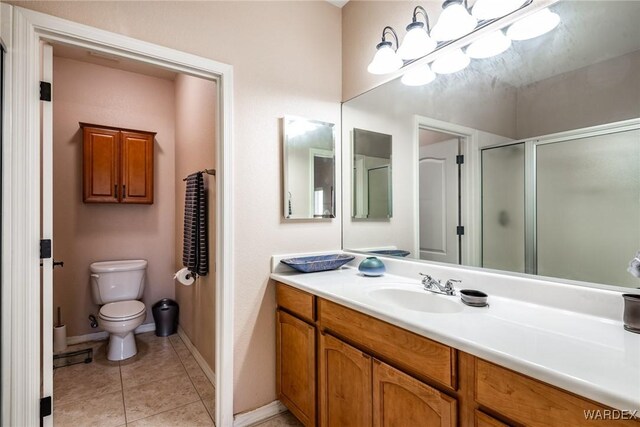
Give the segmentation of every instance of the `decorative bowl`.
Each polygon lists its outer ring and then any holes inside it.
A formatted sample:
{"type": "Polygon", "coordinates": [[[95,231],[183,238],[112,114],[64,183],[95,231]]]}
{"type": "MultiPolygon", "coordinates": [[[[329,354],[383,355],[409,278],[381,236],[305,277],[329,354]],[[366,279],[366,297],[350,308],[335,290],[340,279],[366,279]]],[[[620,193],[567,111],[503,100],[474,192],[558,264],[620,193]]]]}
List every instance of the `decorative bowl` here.
{"type": "Polygon", "coordinates": [[[312,256],[283,259],[280,262],[293,268],[298,271],[305,273],[317,272],[337,269],[355,258],[354,256],[342,254],[332,254],[328,255],[312,256]]]}
{"type": "Polygon", "coordinates": [[[409,253],[411,252],[404,250],[397,249],[394,249],[390,250],[379,250],[369,251],[369,253],[371,253],[379,255],[386,255],[400,257],[405,257],[411,254],[409,253]]]}
{"type": "Polygon", "coordinates": [[[368,257],[362,261],[359,265],[358,270],[366,276],[374,277],[381,276],[386,270],[383,262],[376,257],[368,257]]]}

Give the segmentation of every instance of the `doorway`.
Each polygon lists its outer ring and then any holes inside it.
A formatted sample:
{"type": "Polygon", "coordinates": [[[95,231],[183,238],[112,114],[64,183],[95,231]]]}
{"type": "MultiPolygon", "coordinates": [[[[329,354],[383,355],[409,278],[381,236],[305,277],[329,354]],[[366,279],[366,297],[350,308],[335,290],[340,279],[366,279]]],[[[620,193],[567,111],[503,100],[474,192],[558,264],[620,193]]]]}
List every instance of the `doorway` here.
{"type": "MultiPolygon", "coordinates": [[[[217,403],[216,424],[220,426],[231,425],[233,418],[233,305],[231,285],[232,273],[232,223],[231,168],[232,164],[231,123],[232,67],[221,63],[16,7],[2,4],[2,11],[12,15],[12,23],[16,28],[10,52],[19,52],[11,57],[11,78],[12,98],[11,136],[7,141],[20,141],[19,145],[13,144],[4,162],[13,166],[9,170],[3,169],[3,178],[13,183],[6,195],[12,202],[10,206],[6,205],[2,216],[3,230],[11,230],[10,246],[12,258],[9,271],[3,271],[3,304],[7,305],[6,296],[11,297],[11,336],[3,342],[9,346],[12,357],[10,361],[3,359],[3,375],[11,371],[13,381],[5,387],[8,408],[3,408],[3,425],[36,425],[39,420],[41,391],[40,383],[48,380],[40,375],[41,360],[51,360],[51,354],[40,353],[48,349],[40,344],[40,329],[53,327],[52,316],[40,317],[39,302],[44,293],[40,292],[40,260],[37,256],[40,239],[40,161],[51,162],[40,147],[40,102],[37,95],[38,71],[41,65],[39,42],[51,42],[80,47],[116,57],[126,58],[218,82],[220,89],[220,96],[217,103],[218,145],[215,162],[217,171],[215,186],[219,202],[216,206],[216,283],[216,399],[217,403]]],[[[43,272],[52,269],[51,262],[45,262],[43,272]]],[[[2,322],[4,327],[8,313],[2,310],[2,322]]],[[[51,287],[51,281],[44,286],[51,287]]]]}
{"type": "Polygon", "coordinates": [[[420,259],[455,264],[461,264],[463,236],[460,229],[462,218],[461,193],[461,169],[462,165],[459,161],[462,144],[462,140],[460,136],[445,132],[422,127],[419,130],[418,182],[419,206],[419,253],[420,259]]]}

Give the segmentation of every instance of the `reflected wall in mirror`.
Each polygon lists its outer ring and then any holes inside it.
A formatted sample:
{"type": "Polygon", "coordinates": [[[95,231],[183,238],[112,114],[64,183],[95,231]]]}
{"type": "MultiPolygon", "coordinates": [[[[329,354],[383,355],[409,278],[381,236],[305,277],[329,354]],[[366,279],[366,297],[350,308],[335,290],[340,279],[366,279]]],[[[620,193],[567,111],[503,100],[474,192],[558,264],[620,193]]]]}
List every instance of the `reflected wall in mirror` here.
{"type": "Polygon", "coordinates": [[[392,136],[361,129],[353,129],[352,181],[353,185],[352,218],[365,219],[387,219],[392,217],[392,169],[391,165],[392,145],[392,136]]]}
{"type": "MultiPolygon", "coordinates": [[[[450,263],[624,287],[640,287],[640,281],[627,272],[628,263],[640,248],[640,51],[640,2],[614,1],[558,1],[549,7],[562,21],[553,31],[530,40],[514,41],[508,51],[492,58],[472,60],[467,68],[454,74],[439,74],[432,83],[416,87],[404,86],[398,78],[343,103],[343,137],[347,140],[349,130],[376,123],[375,130],[393,137],[393,218],[385,222],[362,222],[348,216],[343,218],[343,248],[370,252],[378,250],[395,251],[420,260],[450,263]]],[[[343,176],[348,180],[351,165],[343,165],[343,176]]],[[[344,201],[353,201],[345,182],[344,201]]]]}
{"type": "Polygon", "coordinates": [[[285,219],[300,219],[335,218],[335,147],[334,124],[290,116],[286,116],[283,120],[284,214],[285,219]]]}

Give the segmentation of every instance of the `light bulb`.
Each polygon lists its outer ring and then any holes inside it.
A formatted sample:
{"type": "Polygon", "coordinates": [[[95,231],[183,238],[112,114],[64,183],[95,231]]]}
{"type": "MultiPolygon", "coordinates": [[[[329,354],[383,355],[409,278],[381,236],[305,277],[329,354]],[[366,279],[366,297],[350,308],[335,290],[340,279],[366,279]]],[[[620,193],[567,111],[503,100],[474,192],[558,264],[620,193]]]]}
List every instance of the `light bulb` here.
{"type": "Polygon", "coordinates": [[[393,49],[391,43],[385,41],[378,44],[377,51],[373,59],[367,69],[370,74],[387,74],[398,70],[403,66],[403,62],[393,49]]]}
{"type": "Polygon", "coordinates": [[[460,49],[455,49],[445,54],[437,59],[432,63],[431,68],[436,74],[449,74],[457,72],[467,67],[470,62],[470,58],[460,49]]]}
{"type": "Polygon", "coordinates": [[[511,40],[503,34],[502,30],[498,30],[483,36],[469,45],[466,49],[466,53],[470,58],[479,59],[488,58],[505,52],[511,45],[511,40]]]}
{"type": "Polygon", "coordinates": [[[415,22],[407,25],[407,32],[397,52],[401,59],[408,60],[418,59],[430,53],[435,50],[437,43],[431,38],[429,36],[422,22],[415,22]]]}
{"type": "Polygon", "coordinates": [[[507,36],[512,40],[518,41],[531,39],[542,35],[554,29],[560,23],[560,18],[558,14],[551,12],[547,7],[516,22],[509,27],[507,31],[507,36]]]}
{"type": "Polygon", "coordinates": [[[436,76],[434,72],[430,68],[428,64],[417,66],[408,71],[402,76],[401,81],[404,84],[408,86],[420,86],[425,85],[435,80],[436,76]]]}
{"type": "Polygon", "coordinates": [[[477,0],[472,9],[472,15],[479,20],[488,20],[498,18],[506,15],[520,8],[527,1],[519,0],[477,0]]]}
{"type": "Polygon", "coordinates": [[[431,37],[437,41],[447,41],[457,39],[469,33],[475,29],[477,25],[477,20],[469,14],[467,10],[461,2],[453,2],[448,5],[446,5],[440,16],[436,25],[431,32],[431,37]]]}

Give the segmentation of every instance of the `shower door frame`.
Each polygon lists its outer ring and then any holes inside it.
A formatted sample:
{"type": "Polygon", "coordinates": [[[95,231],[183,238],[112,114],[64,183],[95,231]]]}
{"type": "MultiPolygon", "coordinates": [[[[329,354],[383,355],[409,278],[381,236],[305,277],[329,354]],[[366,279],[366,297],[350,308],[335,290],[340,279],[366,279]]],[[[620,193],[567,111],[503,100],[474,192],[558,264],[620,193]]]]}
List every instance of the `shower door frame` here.
{"type": "MultiPolygon", "coordinates": [[[[39,91],[40,42],[56,42],[127,58],[218,82],[217,191],[219,201],[216,205],[216,358],[216,425],[225,427],[233,424],[233,216],[233,195],[231,181],[233,162],[232,118],[233,66],[223,63],[11,5],[0,3],[1,40],[7,47],[4,79],[7,90],[5,94],[4,141],[2,163],[2,195],[5,201],[2,208],[2,425],[40,425],[40,369],[41,361],[40,330],[41,326],[40,309],[40,158],[40,108],[39,91]]],[[[42,354],[45,360],[52,355],[42,354]]],[[[52,324],[52,318],[44,321],[52,324]]]]}
{"type": "MultiPolygon", "coordinates": [[[[537,175],[536,170],[537,160],[536,155],[538,146],[548,144],[559,143],[598,136],[635,130],[640,130],[640,117],[606,124],[587,127],[529,138],[478,147],[480,151],[523,143],[525,150],[525,190],[525,269],[525,274],[537,275],[537,175]]],[[[480,168],[480,178],[477,182],[481,189],[482,183],[482,168],[480,168]]]]}

